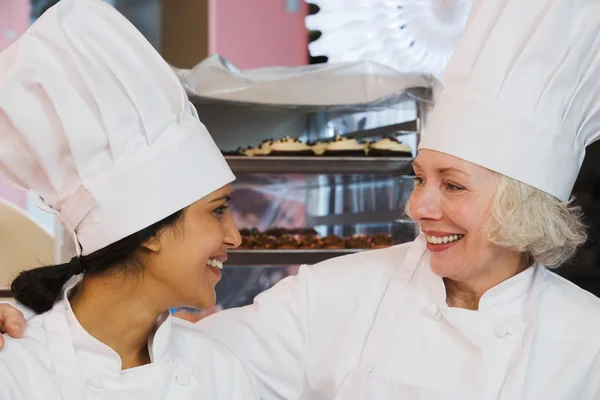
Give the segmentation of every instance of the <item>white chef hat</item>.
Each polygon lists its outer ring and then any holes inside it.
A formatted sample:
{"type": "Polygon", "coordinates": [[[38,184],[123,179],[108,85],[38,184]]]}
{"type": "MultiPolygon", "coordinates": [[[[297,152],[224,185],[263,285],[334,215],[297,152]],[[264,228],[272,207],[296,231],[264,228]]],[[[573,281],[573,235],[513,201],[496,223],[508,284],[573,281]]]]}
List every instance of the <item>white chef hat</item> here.
{"type": "Polygon", "coordinates": [[[234,180],[232,172],[195,112],[174,72],[145,39],[122,15],[101,0],[62,0],[38,20],[16,43],[0,54],[0,171],[17,186],[30,192],[40,207],[57,214],[78,245],[80,254],[89,254],[140,230],[182,209],[234,180]]]}
{"type": "Polygon", "coordinates": [[[443,91],[430,117],[420,148],[444,152],[487,168],[537,188],[564,201],[568,200],[585,155],[585,148],[600,137],[600,7],[600,0],[475,0],[465,33],[447,69],[443,91]]]}

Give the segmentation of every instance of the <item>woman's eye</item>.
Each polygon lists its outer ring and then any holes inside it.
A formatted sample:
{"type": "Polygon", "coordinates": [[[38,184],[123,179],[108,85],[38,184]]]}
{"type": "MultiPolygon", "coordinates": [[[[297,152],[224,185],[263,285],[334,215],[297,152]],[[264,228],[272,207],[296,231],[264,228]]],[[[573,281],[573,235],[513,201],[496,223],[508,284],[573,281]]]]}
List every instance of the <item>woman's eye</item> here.
{"type": "Polygon", "coordinates": [[[423,179],[421,177],[417,176],[413,178],[415,185],[419,185],[423,184],[423,179]]]}
{"type": "Polygon", "coordinates": [[[223,216],[227,211],[228,207],[229,206],[224,205],[219,207],[214,210],[213,209],[213,213],[217,215],[219,217],[223,216]]]}
{"type": "Polygon", "coordinates": [[[457,191],[464,190],[464,188],[460,186],[455,185],[451,183],[447,183],[446,186],[448,190],[453,191],[457,191]]]}

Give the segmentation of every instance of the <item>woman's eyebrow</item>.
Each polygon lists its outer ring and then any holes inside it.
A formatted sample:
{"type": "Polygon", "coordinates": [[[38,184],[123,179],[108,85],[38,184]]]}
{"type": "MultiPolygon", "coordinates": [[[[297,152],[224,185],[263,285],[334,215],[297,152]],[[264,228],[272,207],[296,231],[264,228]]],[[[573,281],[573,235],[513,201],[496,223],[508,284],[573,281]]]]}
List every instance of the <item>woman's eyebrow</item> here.
{"type": "Polygon", "coordinates": [[[231,195],[224,195],[210,201],[209,203],[213,203],[222,201],[229,202],[231,201],[231,195]]]}
{"type": "Polygon", "coordinates": [[[457,172],[464,175],[468,177],[471,177],[472,175],[466,172],[456,168],[450,167],[446,167],[448,168],[443,168],[438,170],[441,174],[449,172],[457,172]]]}

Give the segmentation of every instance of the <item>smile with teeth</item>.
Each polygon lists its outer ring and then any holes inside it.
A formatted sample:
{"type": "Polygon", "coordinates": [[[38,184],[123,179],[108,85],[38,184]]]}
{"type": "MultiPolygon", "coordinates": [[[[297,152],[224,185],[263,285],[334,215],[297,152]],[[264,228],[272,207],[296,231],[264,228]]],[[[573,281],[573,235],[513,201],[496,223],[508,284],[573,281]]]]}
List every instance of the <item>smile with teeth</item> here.
{"type": "Polygon", "coordinates": [[[221,270],[223,269],[223,262],[218,260],[213,259],[209,259],[206,263],[207,265],[218,269],[221,270]]]}
{"type": "Polygon", "coordinates": [[[432,244],[444,244],[451,243],[458,240],[462,239],[465,235],[456,234],[454,235],[450,235],[441,237],[431,236],[427,236],[427,241],[432,244]]]}

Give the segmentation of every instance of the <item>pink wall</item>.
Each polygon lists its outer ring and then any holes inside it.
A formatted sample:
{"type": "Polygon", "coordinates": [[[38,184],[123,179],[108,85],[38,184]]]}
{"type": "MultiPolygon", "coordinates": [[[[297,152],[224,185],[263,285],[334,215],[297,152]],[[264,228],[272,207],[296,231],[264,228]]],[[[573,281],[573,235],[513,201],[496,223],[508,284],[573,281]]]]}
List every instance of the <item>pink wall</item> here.
{"type": "Polygon", "coordinates": [[[30,20],[29,0],[0,0],[0,51],[7,47],[28,28],[30,20]]]}
{"type": "Polygon", "coordinates": [[[218,53],[230,61],[237,67],[244,69],[271,66],[291,66],[304,65],[308,63],[308,36],[304,20],[308,10],[308,6],[304,0],[297,0],[300,6],[298,12],[287,12],[286,7],[286,0],[210,0],[210,53],[218,53]]]}
{"type": "MultiPolygon", "coordinates": [[[[6,48],[24,32],[29,25],[30,19],[30,15],[29,0],[0,0],[0,51],[6,48]]],[[[10,185],[0,177],[0,197],[8,200],[24,208],[26,207],[26,194],[10,185]]]]}

